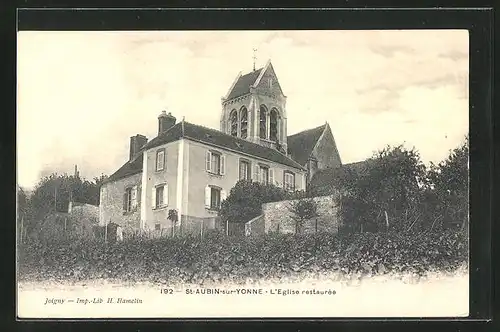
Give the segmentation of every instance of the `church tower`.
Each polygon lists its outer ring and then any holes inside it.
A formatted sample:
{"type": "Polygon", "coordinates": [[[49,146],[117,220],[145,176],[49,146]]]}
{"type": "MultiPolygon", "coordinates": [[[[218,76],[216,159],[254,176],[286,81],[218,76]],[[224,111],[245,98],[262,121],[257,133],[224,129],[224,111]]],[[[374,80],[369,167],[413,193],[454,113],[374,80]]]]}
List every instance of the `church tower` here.
{"type": "Polygon", "coordinates": [[[222,99],[222,110],[220,122],[220,130],[227,134],[251,141],[255,143],[275,149],[286,155],[287,149],[287,131],[286,98],[282,90],[270,60],[264,67],[253,71],[244,75],[238,74],[227,94],[222,99]]]}

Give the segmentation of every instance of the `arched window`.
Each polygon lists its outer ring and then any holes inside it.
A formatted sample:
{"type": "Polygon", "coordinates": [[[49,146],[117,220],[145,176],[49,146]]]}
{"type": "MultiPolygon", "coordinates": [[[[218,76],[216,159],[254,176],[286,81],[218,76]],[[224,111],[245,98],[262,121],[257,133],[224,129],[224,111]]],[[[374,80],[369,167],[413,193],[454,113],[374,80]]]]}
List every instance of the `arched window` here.
{"type": "Polygon", "coordinates": [[[237,114],[236,110],[232,110],[230,114],[230,134],[233,136],[237,136],[238,132],[238,123],[237,114]]]}
{"type": "Polygon", "coordinates": [[[267,138],[267,110],[265,106],[263,104],[260,108],[260,138],[267,138]]]}
{"type": "Polygon", "coordinates": [[[247,139],[248,123],[248,112],[246,108],[244,107],[243,106],[240,110],[240,122],[241,138],[245,139],[246,137],[247,139]]]}
{"type": "Polygon", "coordinates": [[[270,113],[270,140],[274,141],[278,141],[278,112],[276,108],[273,108],[270,113]]]}

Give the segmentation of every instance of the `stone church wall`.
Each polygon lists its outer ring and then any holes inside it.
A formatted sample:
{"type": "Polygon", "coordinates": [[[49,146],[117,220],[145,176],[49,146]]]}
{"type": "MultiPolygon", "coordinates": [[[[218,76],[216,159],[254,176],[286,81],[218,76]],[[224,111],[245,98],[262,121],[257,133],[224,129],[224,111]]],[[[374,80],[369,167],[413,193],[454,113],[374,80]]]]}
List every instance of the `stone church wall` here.
{"type": "MultiPolygon", "coordinates": [[[[314,197],[313,199],[317,204],[318,217],[305,221],[302,228],[302,233],[314,233],[316,230],[316,221],[317,223],[317,232],[331,232],[335,233],[338,231],[339,223],[339,217],[337,216],[338,206],[338,200],[336,195],[329,196],[314,197]]],[[[295,220],[293,219],[294,215],[290,210],[291,200],[263,204],[262,208],[265,232],[295,233],[295,220]]]]}

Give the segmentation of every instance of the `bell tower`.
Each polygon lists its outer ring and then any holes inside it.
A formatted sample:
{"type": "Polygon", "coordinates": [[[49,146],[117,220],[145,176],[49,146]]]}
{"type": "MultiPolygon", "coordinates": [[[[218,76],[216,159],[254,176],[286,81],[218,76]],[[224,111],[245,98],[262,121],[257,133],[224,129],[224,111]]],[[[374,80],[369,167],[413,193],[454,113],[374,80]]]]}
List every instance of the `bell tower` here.
{"type": "Polygon", "coordinates": [[[262,67],[244,75],[238,74],[226,95],[222,99],[222,109],[220,121],[220,130],[227,134],[254,142],[264,146],[276,149],[284,154],[287,154],[287,129],[286,100],[270,60],[262,67]]]}

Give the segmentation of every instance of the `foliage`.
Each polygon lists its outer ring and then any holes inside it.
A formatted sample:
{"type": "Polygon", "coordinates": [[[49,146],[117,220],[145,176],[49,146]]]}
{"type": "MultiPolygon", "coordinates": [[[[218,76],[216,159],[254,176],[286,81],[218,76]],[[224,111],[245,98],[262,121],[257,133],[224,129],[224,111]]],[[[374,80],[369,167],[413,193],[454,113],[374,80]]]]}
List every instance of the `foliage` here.
{"type": "Polygon", "coordinates": [[[307,199],[292,200],[289,204],[289,209],[293,214],[292,218],[295,220],[295,233],[297,234],[301,232],[302,227],[305,220],[308,220],[318,216],[317,209],[317,205],[315,201],[311,198],[307,199]]]}
{"type": "Polygon", "coordinates": [[[17,203],[18,215],[18,219],[20,219],[25,216],[26,213],[28,208],[28,198],[26,192],[19,185],[17,188],[17,203]]]}
{"type": "Polygon", "coordinates": [[[283,200],[286,196],[285,192],[281,189],[273,185],[264,185],[258,182],[241,180],[237,182],[235,186],[231,190],[227,198],[221,203],[220,215],[223,222],[230,221],[228,222],[244,223],[261,214],[261,206],[265,203],[283,200]]]}
{"type": "Polygon", "coordinates": [[[49,214],[53,212],[67,212],[68,206],[70,199],[77,202],[95,205],[99,205],[100,186],[107,177],[103,175],[96,177],[93,181],[89,181],[76,175],[77,176],[53,173],[49,176],[43,177],[34,190],[27,202],[26,213],[30,221],[27,226],[32,228],[36,226],[35,220],[43,220],[49,214]]]}
{"type": "Polygon", "coordinates": [[[240,180],[236,184],[231,190],[227,198],[222,202],[219,214],[223,222],[227,221],[237,223],[244,223],[261,214],[262,204],[272,202],[285,200],[300,199],[310,197],[310,193],[303,191],[288,192],[274,185],[265,185],[259,182],[240,180]]]}
{"type": "Polygon", "coordinates": [[[346,171],[339,174],[336,180],[342,192],[340,213],[345,225],[351,230],[402,230],[408,227],[408,211],[412,210],[421,200],[422,187],[426,184],[426,169],[415,149],[409,150],[400,145],[396,147],[387,147],[376,154],[365,162],[365,168],[362,172],[346,171]]]}
{"type": "Polygon", "coordinates": [[[437,165],[432,164],[429,173],[429,180],[433,187],[427,192],[428,197],[437,203],[432,206],[432,212],[441,216],[440,225],[444,227],[449,227],[454,224],[458,224],[464,229],[468,224],[468,195],[469,185],[468,180],[469,168],[468,164],[469,160],[469,146],[468,137],[465,137],[464,142],[458,147],[451,151],[449,157],[437,165]]]}
{"type": "Polygon", "coordinates": [[[415,149],[408,150],[402,146],[388,147],[378,152],[361,164],[362,167],[342,167],[334,171],[327,183],[311,188],[314,195],[340,193],[340,200],[339,216],[342,221],[341,232],[388,231],[412,232],[439,231],[460,226],[463,230],[467,229],[468,219],[468,139],[466,138],[464,143],[452,151],[447,159],[437,165],[431,164],[430,168],[426,168],[415,149]]]}
{"type": "Polygon", "coordinates": [[[172,223],[172,235],[174,235],[174,228],[177,223],[178,219],[178,214],[177,210],[173,209],[170,209],[168,212],[167,220],[168,218],[172,223]]]}
{"type": "Polygon", "coordinates": [[[338,273],[348,275],[359,273],[371,275],[402,272],[423,275],[429,271],[454,271],[468,262],[467,239],[463,234],[450,231],[427,234],[407,234],[399,232],[359,233],[344,236],[327,233],[288,235],[272,233],[259,237],[228,237],[218,233],[207,233],[202,241],[194,237],[150,239],[138,238],[107,245],[97,240],[70,239],[59,242],[28,242],[19,247],[19,280],[46,280],[73,281],[106,278],[136,282],[144,281],[168,283],[212,283],[231,282],[242,283],[249,280],[296,277],[303,273],[338,273]]]}

